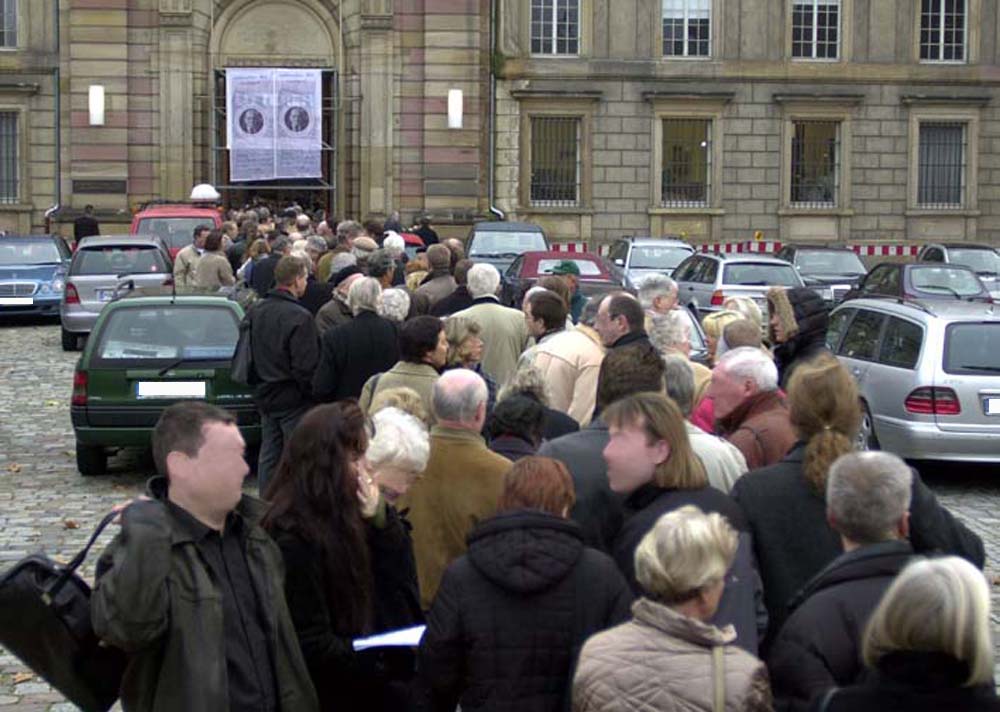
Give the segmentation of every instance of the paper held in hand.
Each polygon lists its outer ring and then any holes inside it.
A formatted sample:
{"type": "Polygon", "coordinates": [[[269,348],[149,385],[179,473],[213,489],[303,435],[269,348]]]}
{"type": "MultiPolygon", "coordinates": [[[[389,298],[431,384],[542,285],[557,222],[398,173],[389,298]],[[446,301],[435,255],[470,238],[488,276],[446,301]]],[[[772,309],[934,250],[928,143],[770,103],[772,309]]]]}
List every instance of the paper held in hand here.
{"type": "Polygon", "coordinates": [[[422,625],[393,631],[353,640],[353,648],[356,652],[372,648],[391,647],[418,647],[427,626],[422,625]]]}

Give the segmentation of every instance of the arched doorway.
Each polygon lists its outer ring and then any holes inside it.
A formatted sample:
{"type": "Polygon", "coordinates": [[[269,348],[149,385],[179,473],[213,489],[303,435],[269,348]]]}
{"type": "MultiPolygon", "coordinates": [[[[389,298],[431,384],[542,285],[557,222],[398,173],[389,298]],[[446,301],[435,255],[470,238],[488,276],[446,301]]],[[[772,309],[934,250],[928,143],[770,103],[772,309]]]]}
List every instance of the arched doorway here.
{"type": "Polygon", "coordinates": [[[211,48],[212,64],[210,83],[211,101],[209,166],[213,180],[228,205],[239,205],[260,202],[279,208],[296,202],[303,207],[322,209],[335,216],[342,204],[341,177],[343,173],[341,154],[342,130],[340,99],[342,95],[340,69],[343,65],[340,18],[331,3],[318,0],[234,0],[216,19],[212,34],[211,48]],[[322,177],[318,178],[241,182],[230,181],[226,107],[226,70],[232,68],[306,68],[322,70],[322,177]]]}

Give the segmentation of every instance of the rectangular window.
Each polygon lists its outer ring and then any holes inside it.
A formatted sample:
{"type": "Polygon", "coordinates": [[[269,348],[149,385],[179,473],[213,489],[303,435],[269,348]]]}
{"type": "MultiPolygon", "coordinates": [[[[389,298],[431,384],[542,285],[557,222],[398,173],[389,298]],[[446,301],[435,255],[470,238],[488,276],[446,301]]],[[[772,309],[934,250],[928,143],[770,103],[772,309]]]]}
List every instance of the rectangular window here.
{"type": "Polygon", "coordinates": [[[573,207],[580,204],[581,167],[581,121],[580,117],[536,116],[531,118],[531,160],[530,201],[532,206],[545,207],[573,207]]]}
{"type": "Polygon", "coordinates": [[[579,53],[579,0],[531,0],[531,50],[533,54],[564,55],[575,55],[579,53]]]}
{"type": "Polygon", "coordinates": [[[19,151],[18,128],[18,112],[0,112],[0,203],[17,203],[19,196],[19,151]]]}
{"type": "Polygon", "coordinates": [[[790,203],[796,207],[813,208],[836,207],[838,200],[839,159],[839,121],[794,121],[791,151],[791,186],[790,203]]]}
{"type": "Polygon", "coordinates": [[[921,122],[919,131],[917,204],[922,208],[960,208],[964,205],[966,182],[966,156],[967,124],[959,122],[921,122]]]}
{"type": "Polygon", "coordinates": [[[17,46],[17,0],[0,0],[0,48],[12,48],[17,46]]]}
{"type": "Polygon", "coordinates": [[[961,62],[966,60],[967,20],[967,0],[921,0],[920,51],[920,59],[924,61],[944,61],[961,62]]]}
{"type": "Polygon", "coordinates": [[[661,202],[662,207],[703,207],[709,205],[710,197],[711,154],[711,137],[712,121],[707,119],[663,119],[663,131],[661,185],[662,185],[661,202]]]}
{"type": "Polygon", "coordinates": [[[673,57],[709,57],[710,50],[711,0],[662,0],[663,55],[673,57]]]}
{"type": "Polygon", "coordinates": [[[840,0],[792,0],[792,54],[793,58],[816,59],[835,59],[839,57],[840,17],[840,0]]]}

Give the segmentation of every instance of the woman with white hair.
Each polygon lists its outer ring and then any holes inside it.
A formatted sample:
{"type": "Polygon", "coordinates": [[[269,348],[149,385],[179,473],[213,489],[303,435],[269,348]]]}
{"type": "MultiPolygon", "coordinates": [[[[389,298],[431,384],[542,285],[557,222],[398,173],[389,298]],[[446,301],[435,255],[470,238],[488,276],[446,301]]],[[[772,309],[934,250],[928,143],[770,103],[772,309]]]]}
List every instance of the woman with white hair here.
{"type": "Polygon", "coordinates": [[[685,506],[662,516],[643,538],[635,552],[635,572],[645,594],[632,606],[633,620],[592,637],[583,647],[573,685],[573,708],[575,712],[631,712],[659,710],[750,711],[771,710],[771,698],[766,669],[761,661],[733,644],[736,635],[731,626],[720,629],[710,624],[722,597],[726,575],[737,553],[737,534],[718,513],[706,514],[694,506],[685,506]]]}
{"type": "Polygon", "coordinates": [[[382,300],[378,311],[379,315],[388,320],[397,323],[401,323],[406,320],[408,314],[410,309],[410,298],[408,293],[404,289],[396,288],[391,288],[382,292],[382,300]]]}
{"type": "Polygon", "coordinates": [[[814,702],[813,710],[829,712],[857,712],[899,710],[910,712],[956,710],[967,712],[1000,710],[994,686],[994,658],[991,640],[990,591],[983,573],[958,556],[912,562],[894,581],[873,614],[864,637],[862,655],[871,675],[865,684],[832,690],[814,702]]]}
{"type": "Polygon", "coordinates": [[[414,416],[394,407],[387,407],[375,413],[371,419],[373,433],[369,441],[366,457],[381,491],[387,501],[392,505],[406,493],[425,468],[429,457],[429,437],[426,425],[414,416]]]}

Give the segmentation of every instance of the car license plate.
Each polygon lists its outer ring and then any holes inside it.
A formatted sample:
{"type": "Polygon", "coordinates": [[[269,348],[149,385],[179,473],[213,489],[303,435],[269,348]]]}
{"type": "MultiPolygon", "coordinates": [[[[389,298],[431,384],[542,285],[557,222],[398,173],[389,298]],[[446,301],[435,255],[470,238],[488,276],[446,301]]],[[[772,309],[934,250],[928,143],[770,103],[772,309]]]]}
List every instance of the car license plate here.
{"type": "Polygon", "coordinates": [[[113,290],[96,290],[96,294],[98,301],[105,302],[110,301],[113,295],[113,290]]]}
{"type": "Polygon", "coordinates": [[[202,381],[138,381],[136,388],[136,397],[140,399],[165,398],[188,399],[203,399],[206,395],[206,383],[202,381]]]}
{"type": "Polygon", "coordinates": [[[983,410],[986,415],[996,415],[1000,416],[1000,397],[988,397],[983,399],[983,410]]]}
{"type": "Polygon", "coordinates": [[[33,298],[29,297],[13,297],[11,298],[0,298],[0,306],[29,306],[33,305],[33,298]]]}

